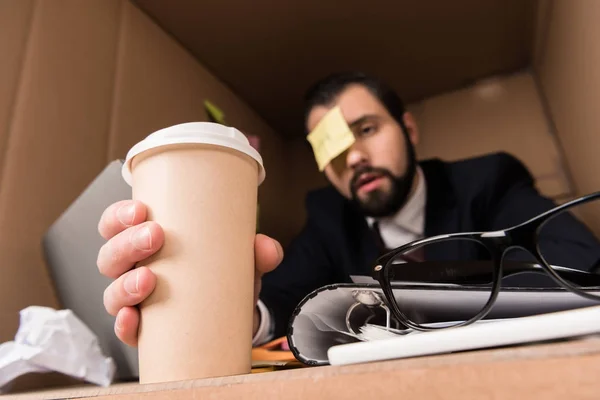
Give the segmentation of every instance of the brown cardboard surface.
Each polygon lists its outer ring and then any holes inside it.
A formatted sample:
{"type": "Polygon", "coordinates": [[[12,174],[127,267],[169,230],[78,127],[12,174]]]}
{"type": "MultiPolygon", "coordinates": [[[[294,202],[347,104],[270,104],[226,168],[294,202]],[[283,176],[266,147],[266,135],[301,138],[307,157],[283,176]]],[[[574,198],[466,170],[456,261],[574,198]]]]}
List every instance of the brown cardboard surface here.
{"type": "Polygon", "coordinates": [[[561,151],[544,111],[532,74],[527,71],[508,76],[503,76],[481,82],[462,90],[433,97],[425,100],[420,104],[414,105],[421,136],[417,149],[419,158],[439,157],[446,160],[455,160],[500,151],[506,151],[520,159],[535,177],[537,186],[542,194],[554,198],[566,196],[571,192],[570,184],[564,171],[564,165],[561,151]]]}
{"type": "Polygon", "coordinates": [[[134,0],[162,26],[195,54],[200,60],[247,100],[284,136],[302,136],[302,96],[312,82],[322,76],[338,70],[359,69],[382,76],[407,102],[457,88],[474,79],[501,71],[510,71],[527,66],[529,59],[536,1],[511,0],[397,1],[377,1],[345,0],[342,8],[338,4],[311,0],[287,2],[205,2],[185,0],[134,0]]]}
{"type": "MultiPolygon", "coordinates": [[[[598,159],[600,117],[598,106],[600,99],[600,49],[598,42],[600,27],[597,22],[600,15],[600,1],[582,1],[568,2],[551,0],[546,2],[546,29],[538,34],[544,36],[538,39],[537,59],[534,67],[538,74],[541,87],[547,101],[574,183],[577,196],[600,190],[600,179],[598,159]]],[[[585,215],[593,223],[596,234],[600,234],[600,212],[585,215]]]]}
{"type": "Polygon", "coordinates": [[[58,303],[42,257],[41,237],[49,226],[105,165],[105,145],[111,94],[116,33],[115,17],[119,14],[118,0],[97,0],[82,2],[75,0],[66,0],[58,3],[36,1],[28,11],[29,2],[8,2],[8,8],[0,7],[0,13],[11,21],[6,25],[0,19],[0,34],[16,35],[10,46],[2,47],[7,53],[7,64],[0,72],[12,73],[9,87],[0,82],[0,93],[12,95],[11,101],[0,100],[0,107],[10,107],[6,118],[0,117],[0,166],[0,253],[2,257],[0,288],[0,341],[12,340],[17,330],[20,310],[31,305],[58,307],[58,303]],[[18,60],[18,74],[13,74],[15,55],[18,60]],[[20,29],[12,29],[13,24],[21,24],[20,29]]]}
{"type": "Polygon", "coordinates": [[[27,41],[32,20],[34,7],[33,0],[5,0],[0,2],[0,49],[2,49],[2,61],[0,65],[0,153],[4,153],[8,135],[19,78],[22,70],[27,41]]]}
{"type": "Polygon", "coordinates": [[[108,388],[91,387],[68,390],[56,390],[7,396],[7,400],[13,399],[44,400],[83,398],[110,400],[150,399],[155,400],[219,398],[224,399],[268,399],[395,398],[509,399],[520,398],[567,399],[597,399],[600,391],[600,382],[594,372],[600,367],[600,337],[590,337],[572,341],[505,348],[382,362],[333,367],[327,366],[214,379],[210,379],[176,382],[165,384],[141,385],[133,383],[118,385],[108,388]]]}

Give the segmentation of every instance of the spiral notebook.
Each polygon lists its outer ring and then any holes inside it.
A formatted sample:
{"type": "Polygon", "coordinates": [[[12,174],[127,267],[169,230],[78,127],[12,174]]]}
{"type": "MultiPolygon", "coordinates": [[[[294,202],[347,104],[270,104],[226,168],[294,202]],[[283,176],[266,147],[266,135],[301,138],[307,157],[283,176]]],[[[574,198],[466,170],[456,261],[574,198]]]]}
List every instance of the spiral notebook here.
{"type": "MultiPolygon", "coordinates": [[[[385,310],[380,308],[374,310],[355,306],[348,321],[347,315],[350,308],[357,303],[357,294],[371,292],[383,298],[383,293],[380,286],[369,277],[353,276],[353,283],[336,284],[325,286],[314,291],[304,298],[295,310],[289,324],[288,337],[290,349],[298,360],[309,365],[330,365],[328,352],[331,347],[363,342],[379,339],[372,333],[379,331],[382,339],[389,338],[388,333],[400,328],[393,319],[389,323],[385,310]],[[365,336],[365,328],[378,328],[369,330],[370,337],[365,336]]],[[[396,300],[411,310],[413,318],[430,321],[463,321],[475,315],[489,297],[489,289],[448,284],[405,283],[393,286],[396,300]]],[[[518,287],[503,286],[489,314],[479,324],[517,318],[577,309],[600,305],[597,301],[589,300],[558,287],[518,287]]],[[[600,295],[600,287],[593,291],[600,295]]]]}

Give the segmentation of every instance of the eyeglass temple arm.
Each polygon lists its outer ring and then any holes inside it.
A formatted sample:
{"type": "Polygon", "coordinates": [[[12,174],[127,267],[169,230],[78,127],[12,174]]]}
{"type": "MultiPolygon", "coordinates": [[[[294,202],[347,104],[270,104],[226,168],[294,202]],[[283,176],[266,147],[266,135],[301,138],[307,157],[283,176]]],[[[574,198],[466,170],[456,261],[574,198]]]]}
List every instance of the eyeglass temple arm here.
{"type": "MultiPolygon", "coordinates": [[[[580,286],[600,286],[600,275],[595,273],[564,267],[553,265],[549,266],[563,279],[580,286]]],[[[508,261],[504,261],[502,266],[503,268],[503,276],[508,276],[523,272],[547,273],[541,265],[527,262],[508,261]]]]}
{"type": "MultiPolygon", "coordinates": [[[[409,262],[390,265],[390,281],[398,281],[432,283],[465,284],[491,284],[493,280],[493,266],[492,261],[445,261],[439,262],[427,261],[425,262],[409,262]]],[[[600,285],[600,275],[578,270],[556,266],[552,268],[563,278],[581,286],[595,286],[600,285]]],[[[528,262],[512,261],[503,261],[502,270],[503,277],[525,272],[546,273],[540,265],[528,262]]]]}

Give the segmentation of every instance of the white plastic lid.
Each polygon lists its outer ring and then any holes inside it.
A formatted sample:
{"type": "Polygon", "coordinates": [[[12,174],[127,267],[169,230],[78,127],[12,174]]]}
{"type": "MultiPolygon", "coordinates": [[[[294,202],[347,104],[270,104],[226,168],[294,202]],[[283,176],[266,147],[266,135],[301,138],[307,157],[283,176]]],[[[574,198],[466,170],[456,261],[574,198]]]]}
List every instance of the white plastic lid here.
{"type": "Polygon", "coordinates": [[[131,148],[127,154],[125,162],[122,169],[122,175],[125,181],[130,185],[132,184],[131,165],[132,159],[143,152],[162,146],[187,143],[211,144],[231,148],[239,151],[248,155],[256,160],[259,166],[259,175],[258,184],[260,185],[264,180],[266,175],[262,158],[258,152],[250,144],[245,135],[235,128],[209,122],[191,122],[176,125],[159,130],[149,135],[143,140],[139,142],[131,148]]]}

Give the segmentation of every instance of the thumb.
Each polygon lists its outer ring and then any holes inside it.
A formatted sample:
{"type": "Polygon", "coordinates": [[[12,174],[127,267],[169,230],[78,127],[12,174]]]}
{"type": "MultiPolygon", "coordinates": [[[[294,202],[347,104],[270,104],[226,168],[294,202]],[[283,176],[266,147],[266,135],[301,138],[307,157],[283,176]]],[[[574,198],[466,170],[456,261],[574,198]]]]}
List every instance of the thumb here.
{"type": "Polygon", "coordinates": [[[257,234],[255,240],[255,266],[258,279],[265,273],[272,271],[280,264],[283,258],[283,249],[279,242],[263,234],[257,234]]]}
{"type": "Polygon", "coordinates": [[[255,269],[254,292],[254,303],[256,304],[261,290],[262,282],[261,278],[264,274],[273,270],[279,265],[283,258],[283,250],[279,242],[265,235],[257,234],[255,241],[255,269]]]}

